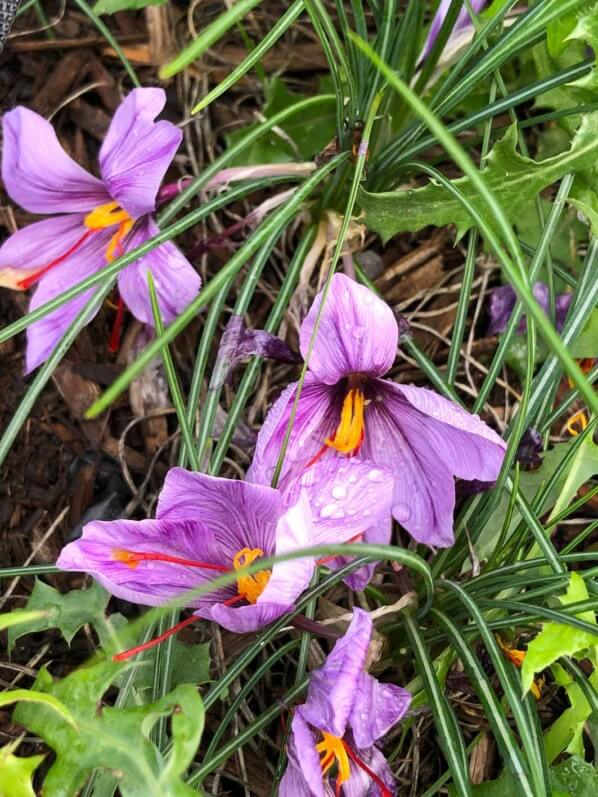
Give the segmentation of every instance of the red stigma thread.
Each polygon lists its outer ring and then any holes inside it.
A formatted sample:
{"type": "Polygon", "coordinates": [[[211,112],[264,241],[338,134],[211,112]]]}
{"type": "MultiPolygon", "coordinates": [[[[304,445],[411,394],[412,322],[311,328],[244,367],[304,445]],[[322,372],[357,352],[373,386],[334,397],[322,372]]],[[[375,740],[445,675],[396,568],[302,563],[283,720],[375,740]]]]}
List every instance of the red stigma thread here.
{"type": "MultiPolygon", "coordinates": [[[[336,554],[334,555],[330,555],[316,561],[316,565],[322,565],[337,558],[341,554],[336,554]]],[[[363,538],[362,532],[358,534],[351,538],[346,540],[344,544],[348,544],[356,542],[361,542],[363,538]]]]}
{"type": "Polygon", "coordinates": [[[368,766],[363,760],[358,757],[356,753],[347,742],[343,739],[343,745],[350,759],[369,776],[378,787],[381,793],[381,797],[392,797],[392,793],[384,783],[368,766]]]}
{"type": "Polygon", "coordinates": [[[29,288],[34,284],[46,273],[53,268],[61,263],[69,257],[82,246],[85,241],[96,231],[90,228],[65,252],[37,271],[17,283],[17,286],[25,290],[29,288]]]}
{"type": "Polygon", "coordinates": [[[152,648],[156,646],[178,632],[178,631],[194,622],[198,619],[195,615],[191,616],[173,626],[160,635],[147,642],[112,656],[112,661],[117,662],[125,661],[130,658],[144,651],[152,648]]]}
{"type": "Polygon", "coordinates": [[[209,563],[165,554],[149,552],[137,552],[115,549],[113,552],[113,560],[122,562],[133,569],[137,567],[138,563],[144,561],[158,561],[205,569],[213,570],[223,572],[230,572],[230,568],[222,565],[209,563]]]}
{"type": "Polygon", "coordinates": [[[109,353],[116,353],[119,349],[121,333],[124,319],[125,309],[124,301],[123,301],[122,296],[119,296],[118,304],[115,318],[108,346],[109,353]]]}

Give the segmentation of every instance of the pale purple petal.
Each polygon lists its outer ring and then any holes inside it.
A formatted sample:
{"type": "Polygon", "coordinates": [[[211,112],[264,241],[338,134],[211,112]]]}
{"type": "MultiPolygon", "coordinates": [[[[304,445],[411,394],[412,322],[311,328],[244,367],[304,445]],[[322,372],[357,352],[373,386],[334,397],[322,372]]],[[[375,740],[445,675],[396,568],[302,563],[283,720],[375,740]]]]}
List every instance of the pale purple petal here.
{"type": "MultiPolygon", "coordinates": [[[[82,538],[64,547],[57,562],[60,569],[90,573],[110,592],[117,597],[145,605],[156,606],[222,574],[219,572],[158,561],[138,562],[135,568],[116,558],[116,551],[156,553],[220,564],[220,552],[209,530],[194,522],[149,520],[136,521],[117,520],[91,522],[84,527],[82,538]]],[[[212,593],[208,599],[227,599],[229,592],[222,591],[218,594],[212,593]]],[[[191,606],[201,605],[205,598],[189,601],[191,606]]]]}
{"type": "Polygon", "coordinates": [[[86,231],[83,222],[84,216],[79,214],[52,217],[29,225],[20,229],[9,237],[0,248],[0,268],[10,267],[17,269],[39,269],[51,262],[69,250],[86,231]]]}
{"type": "Polygon", "coordinates": [[[386,397],[382,400],[390,400],[397,417],[401,419],[401,426],[412,447],[427,446],[443,461],[455,476],[464,479],[491,482],[497,479],[503,462],[506,444],[496,432],[476,415],[469,413],[457,404],[430,389],[385,381],[386,397]]]}
{"type": "Polygon", "coordinates": [[[362,449],[362,455],[374,461],[379,465],[392,469],[395,476],[392,514],[417,541],[439,546],[450,546],[453,541],[453,514],[455,499],[454,479],[450,471],[430,447],[423,446],[417,456],[403,434],[390,402],[374,401],[368,408],[366,419],[366,435],[362,449]]]}
{"type": "MultiPolygon", "coordinates": [[[[334,274],[321,317],[315,342],[308,364],[310,372],[323,383],[333,385],[346,376],[359,373],[371,376],[382,376],[391,366],[395,358],[398,344],[398,326],[391,308],[366,287],[341,274],[334,274]]],[[[300,348],[305,360],[322,299],[321,293],[315,299],[301,327],[300,338],[300,348]]]]}
{"type": "Polygon", "coordinates": [[[166,95],[162,88],[137,88],[130,92],[115,113],[101,148],[99,161],[103,179],[112,197],[135,219],[154,210],[158,189],[182,139],[182,131],[168,121],[153,122],[165,105],[166,95]]]}
{"type": "MultiPolygon", "coordinates": [[[[359,749],[355,751],[358,756],[382,781],[392,795],[396,795],[396,781],[384,755],[377,747],[373,746],[368,748],[359,749]]],[[[350,777],[342,786],[342,797],[382,797],[380,789],[363,769],[352,763],[350,777]]]]}
{"type": "MultiPolygon", "coordinates": [[[[386,545],[390,544],[392,533],[392,518],[389,510],[387,516],[383,518],[375,525],[368,528],[363,535],[363,543],[386,545]]],[[[360,591],[364,590],[374,574],[379,562],[374,563],[363,566],[344,579],[344,583],[353,591],[360,591]]],[[[338,557],[326,565],[332,569],[336,569],[351,561],[354,557],[344,557],[338,557]]]]}
{"type": "Polygon", "coordinates": [[[400,721],[408,709],[411,699],[410,693],[406,690],[393,684],[380,683],[377,679],[364,672],[361,676],[356,691],[354,703],[349,721],[356,745],[360,748],[370,747],[400,721]]]}
{"type": "MultiPolygon", "coordinates": [[[[285,454],[279,487],[284,490],[288,487],[284,480],[293,480],[302,473],[306,465],[321,451],[327,437],[331,436],[338,425],[342,405],[343,393],[339,389],[320,383],[312,374],[307,373],[293,423],[288,447],[285,454]]],[[[282,446],[294,401],[297,383],[293,383],[286,388],[270,410],[259,433],[253,460],[246,479],[257,483],[270,484],[273,477],[282,446]]]]}
{"type": "MultiPolygon", "coordinates": [[[[166,242],[157,247],[121,271],[118,278],[119,291],[125,303],[133,315],[139,320],[153,327],[154,321],[150,298],[147,274],[151,270],[154,281],[161,316],[164,323],[169,324],[196,298],[201,286],[201,278],[179,249],[172,242],[166,242]]],[[[126,243],[126,251],[130,251],[159,233],[159,228],[153,219],[149,216],[137,222],[126,243]]]]}
{"type": "Polygon", "coordinates": [[[488,310],[490,321],[487,331],[488,335],[497,335],[505,331],[516,303],[516,293],[510,285],[506,284],[493,289],[490,293],[488,304],[488,310]]]}
{"type": "MultiPolygon", "coordinates": [[[[198,611],[201,616],[210,618],[229,630],[239,633],[253,631],[268,624],[292,609],[296,600],[309,584],[314,568],[314,561],[312,557],[304,557],[274,564],[269,581],[255,604],[240,607],[217,605],[198,611]]],[[[312,539],[310,510],[307,495],[303,494],[295,505],[288,510],[279,520],[276,531],[276,546],[274,554],[279,555],[310,546],[312,539]]]]}
{"type": "Polygon", "coordinates": [[[31,213],[49,214],[58,213],[87,213],[97,205],[110,201],[110,196],[102,182],[87,172],[68,156],[60,144],[51,124],[38,114],[24,107],[18,107],[3,116],[2,178],[7,192],[12,199],[31,213]]]}
{"type": "Polygon", "coordinates": [[[367,612],[355,607],[352,620],[344,636],[338,640],[322,667],[311,674],[306,703],[302,707],[303,717],[315,727],[339,737],[343,736],[352,711],[357,689],[365,664],[372,631],[372,622],[367,612]]]}
{"type": "MultiPolygon", "coordinates": [[[[39,281],[28,310],[33,311],[105,266],[105,251],[109,241],[110,234],[106,230],[95,234],[89,239],[69,258],[46,273],[39,281]]],[[[27,331],[26,373],[29,373],[48,358],[58,342],[97,289],[92,288],[71,300],[46,316],[32,324],[27,331]]],[[[100,308],[99,302],[85,322],[90,322],[100,308]]]]}
{"type": "Polygon", "coordinates": [[[316,739],[302,715],[302,705],[294,711],[291,726],[291,733],[288,744],[288,767],[280,784],[279,797],[324,797],[325,793],[319,756],[316,749],[316,739]]]}
{"type": "Polygon", "coordinates": [[[214,477],[176,467],[168,471],[159,499],[156,514],[158,519],[181,520],[195,518],[211,530],[215,538],[230,558],[245,547],[262,549],[267,557],[274,551],[276,526],[284,510],[280,492],[269,487],[235,480],[214,477]]]}
{"type": "Polygon", "coordinates": [[[563,293],[565,294],[560,294],[555,297],[555,311],[556,329],[560,332],[562,332],[571,303],[573,297],[573,293],[563,293]]]}

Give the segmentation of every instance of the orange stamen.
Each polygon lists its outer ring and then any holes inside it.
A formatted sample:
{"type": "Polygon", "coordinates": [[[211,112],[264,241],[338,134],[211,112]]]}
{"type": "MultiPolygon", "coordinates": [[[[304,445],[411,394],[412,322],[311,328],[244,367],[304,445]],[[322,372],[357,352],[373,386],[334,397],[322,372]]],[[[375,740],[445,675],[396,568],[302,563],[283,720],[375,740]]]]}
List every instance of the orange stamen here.
{"type": "MultiPolygon", "coordinates": [[[[506,658],[512,663],[519,668],[521,668],[526,655],[526,651],[515,648],[511,648],[507,642],[498,634],[496,637],[498,644],[506,658]]],[[[541,690],[544,683],[544,678],[537,678],[533,680],[530,689],[536,700],[539,700],[541,696],[541,690]]]]}
{"type": "Polygon", "coordinates": [[[566,428],[571,436],[577,436],[587,428],[588,422],[587,416],[584,410],[580,410],[570,417],[566,424],[566,428]],[[575,426],[579,423],[580,430],[575,426]]]}
{"type": "Polygon", "coordinates": [[[343,740],[343,745],[350,759],[366,773],[378,787],[381,793],[381,797],[392,797],[392,794],[390,790],[384,783],[368,766],[363,760],[359,758],[354,750],[343,740]]]}
{"type": "Polygon", "coordinates": [[[46,273],[56,266],[63,262],[82,246],[85,241],[93,234],[94,230],[87,230],[68,250],[37,271],[17,283],[17,286],[26,290],[34,284],[46,273]]]}
{"type": "Polygon", "coordinates": [[[149,641],[112,656],[112,661],[118,662],[126,660],[146,650],[151,649],[178,632],[180,630],[198,619],[194,614],[164,632],[160,635],[149,641]]]}
{"type": "MultiPolygon", "coordinates": [[[[271,576],[271,570],[263,570],[249,575],[237,576],[237,583],[239,596],[246,599],[250,604],[255,604],[265,588],[271,576]]],[[[258,548],[251,549],[247,548],[243,548],[234,556],[233,565],[236,571],[251,564],[263,554],[262,550],[258,548]]]]}
{"type": "Polygon", "coordinates": [[[132,569],[136,569],[139,563],[143,561],[158,561],[198,568],[215,570],[221,572],[230,572],[230,569],[222,565],[209,563],[165,554],[149,552],[136,552],[119,549],[113,549],[112,556],[113,560],[121,562],[132,569]]]}
{"type": "Polygon", "coordinates": [[[320,763],[322,771],[322,776],[325,776],[332,766],[335,761],[337,765],[337,786],[348,780],[350,776],[350,766],[346,746],[341,738],[322,730],[323,741],[316,745],[316,751],[321,754],[321,758],[320,763]]]}
{"type": "Polygon", "coordinates": [[[325,444],[342,453],[353,455],[358,452],[363,442],[365,434],[364,420],[365,398],[363,392],[358,388],[351,388],[347,393],[342,406],[340,422],[333,436],[325,440],[325,444]]]}

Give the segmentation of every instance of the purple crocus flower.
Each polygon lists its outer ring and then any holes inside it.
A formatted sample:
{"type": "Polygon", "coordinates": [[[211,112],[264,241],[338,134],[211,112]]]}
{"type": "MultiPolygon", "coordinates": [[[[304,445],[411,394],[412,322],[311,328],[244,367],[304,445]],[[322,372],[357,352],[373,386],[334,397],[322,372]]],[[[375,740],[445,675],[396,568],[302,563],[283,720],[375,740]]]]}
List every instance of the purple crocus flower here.
{"type": "MultiPolygon", "coordinates": [[[[156,235],[159,230],[152,217],[160,184],[180,144],[182,132],[169,121],[153,121],[165,105],[165,92],[158,88],[139,88],[132,91],[117,109],[100,150],[99,161],[101,179],[94,177],[72,160],[62,148],[50,123],[29,109],[20,106],[3,116],[2,178],[9,196],[30,213],[52,215],[47,219],[30,225],[13,234],[0,249],[0,269],[20,270],[23,274],[14,287],[23,289],[38,284],[29,306],[32,311],[104,267],[111,260],[156,235]]],[[[122,301],[137,319],[153,326],[153,317],[147,283],[147,273],[150,269],[155,281],[161,313],[165,323],[171,322],[195,297],[201,285],[199,275],[175,245],[169,242],[161,245],[121,271],[118,278],[122,317],[122,301]]],[[[48,357],[65,331],[93,294],[93,289],[75,298],[29,327],[25,372],[30,372],[48,357]]]]}
{"type": "Polygon", "coordinates": [[[344,636],[338,640],[323,666],[311,674],[306,702],[295,710],[292,721],[288,752],[289,763],[280,785],[280,797],[324,797],[330,795],[349,797],[390,797],[395,794],[395,781],[386,759],[376,744],[405,714],[412,697],[407,691],[393,684],[383,684],[365,671],[368,649],[372,633],[372,620],[365,610],[354,609],[353,618],[344,636]],[[336,765],[336,776],[330,775],[336,765]]]}
{"type": "MultiPolygon", "coordinates": [[[[491,290],[488,305],[490,320],[488,335],[496,335],[505,331],[517,301],[517,295],[512,285],[506,284],[491,290]]],[[[555,317],[557,331],[562,331],[572,299],[572,293],[566,293],[555,296],[555,317]]],[[[549,314],[549,291],[547,285],[542,282],[536,282],[533,287],[532,292],[535,299],[548,317],[549,314]]],[[[520,334],[525,334],[527,327],[525,315],[521,319],[516,331],[520,334]]]]}
{"type": "MultiPolygon", "coordinates": [[[[430,389],[401,384],[381,378],[392,366],[398,345],[398,327],[392,310],[367,288],[338,273],[332,279],[293,424],[278,487],[284,491],[293,480],[321,459],[332,459],[332,467],[340,467],[357,454],[377,467],[389,469],[394,478],[392,514],[416,540],[430,545],[449,546],[453,541],[453,516],[455,493],[453,475],[465,480],[496,481],[504,456],[505,442],[481,420],[430,389]]],[[[256,483],[269,484],[284,439],[297,389],[297,382],[288,387],[271,409],[259,435],[248,479],[256,483]]],[[[305,358],[323,294],[318,295],[301,326],[300,349],[305,358]]]]}
{"type": "MultiPolygon", "coordinates": [[[[420,61],[425,59],[431,51],[438,36],[442,26],[450,8],[452,0],[441,0],[440,4],[431,24],[429,32],[422,53],[420,57],[420,61]]],[[[457,19],[444,48],[449,49],[452,42],[465,30],[473,26],[466,4],[463,2],[463,6],[457,17],[457,19]]],[[[471,4],[475,14],[479,13],[487,2],[487,0],[471,0],[471,4]]]]}
{"type": "MultiPolygon", "coordinates": [[[[273,488],[186,471],[175,467],[168,472],[160,497],[155,520],[132,520],[94,521],[84,527],[82,537],[64,548],[57,562],[61,569],[91,573],[112,595],[140,604],[157,606],[221,575],[241,568],[261,558],[309,546],[312,542],[312,527],[308,500],[303,494],[291,509],[284,506],[280,493],[273,488]]],[[[277,564],[271,569],[238,578],[236,583],[203,595],[189,602],[196,616],[211,619],[233,632],[252,631],[272,621],[291,609],[297,597],[309,583],[314,567],[313,559],[303,558],[277,564]]]]}

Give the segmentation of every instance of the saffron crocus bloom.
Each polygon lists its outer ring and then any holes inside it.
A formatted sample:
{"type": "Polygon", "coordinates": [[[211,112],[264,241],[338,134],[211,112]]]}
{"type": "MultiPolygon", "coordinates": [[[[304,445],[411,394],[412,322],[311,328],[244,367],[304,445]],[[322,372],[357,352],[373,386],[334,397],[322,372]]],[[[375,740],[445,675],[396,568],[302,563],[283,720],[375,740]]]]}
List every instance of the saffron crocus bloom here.
{"type": "Polygon", "coordinates": [[[386,759],[376,744],[404,715],[412,698],[407,691],[393,684],[383,684],[364,671],[372,630],[372,620],[362,609],[354,609],[353,619],[345,635],[339,639],[322,667],[311,674],[306,702],[294,711],[288,748],[289,763],[280,785],[280,797],[323,797],[334,794],[338,797],[390,797],[395,794],[394,778],[386,759]]]}
{"type": "MultiPolygon", "coordinates": [[[[390,471],[394,478],[392,514],[417,541],[433,545],[448,546],[453,542],[454,476],[467,480],[496,481],[503,459],[506,444],[483,421],[431,390],[381,379],[393,364],[398,344],[398,327],[392,310],[371,291],[343,275],[337,274],[332,279],[308,365],[309,369],[299,399],[279,484],[281,489],[322,458],[333,458],[337,468],[354,455],[390,471]]],[[[258,436],[255,455],[247,478],[255,482],[269,483],[285,436],[298,385],[291,384],[272,408],[258,436]]],[[[305,358],[322,298],[321,293],[316,298],[301,327],[300,346],[305,358]]]]}
{"type": "MultiPolygon", "coordinates": [[[[181,141],[182,132],[169,121],[153,121],[165,105],[165,92],[158,88],[134,89],[118,107],[99,153],[101,180],[89,174],[66,154],[49,122],[31,110],[19,107],[5,114],[3,120],[2,178],[9,196],[30,213],[52,215],[49,219],[29,225],[11,236],[0,249],[0,267],[22,270],[23,276],[15,286],[24,289],[37,284],[29,309],[34,310],[105,266],[108,262],[156,235],[159,230],[152,216],[159,187],[181,141]]],[[[117,280],[121,300],[139,321],[154,325],[146,273],[151,270],[155,281],[162,318],[168,324],[192,301],[200,287],[200,277],[175,245],[169,242],[159,246],[121,271],[117,280]]],[[[75,298],[29,327],[25,370],[29,372],[45,360],[93,293],[93,289],[75,298]]]]}
{"type": "MultiPolygon", "coordinates": [[[[442,26],[450,8],[452,0],[441,0],[440,4],[431,24],[429,32],[420,59],[421,60],[425,59],[430,53],[439,34],[442,26]]],[[[456,21],[445,46],[445,50],[451,49],[451,45],[463,32],[469,28],[474,28],[465,2],[458,15],[456,21]]],[[[483,9],[488,0],[471,0],[472,8],[476,14],[483,9]]]]}
{"type": "MultiPolygon", "coordinates": [[[[59,568],[90,573],[113,595],[137,603],[153,606],[159,605],[228,572],[235,571],[262,558],[306,547],[312,543],[311,520],[308,501],[303,494],[291,509],[284,506],[280,493],[272,488],[190,472],[174,467],[167,475],[158,505],[156,520],[123,520],[90,522],[84,527],[82,538],[64,547],[57,563],[59,568]]],[[[282,562],[251,575],[238,577],[235,583],[188,601],[196,616],[213,620],[233,632],[252,631],[274,620],[292,608],[296,599],[309,583],[314,567],[313,559],[305,557],[282,562]]]]}
{"type": "MultiPolygon", "coordinates": [[[[496,335],[504,332],[508,324],[517,300],[517,294],[511,285],[506,284],[491,290],[488,306],[490,321],[487,334],[496,335]]],[[[562,331],[572,299],[572,293],[566,293],[555,296],[555,317],[557,331],[562,331]]],[[[534,297],[547,316],[549,315],[549,291],[547,285],[542,282],[535,282],[532,291],[534,297]]],[[[517,329],[518,335],[526,332],[527,327],[525,315],[523,315],[517,329]]]]}

